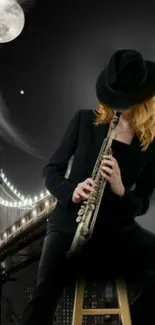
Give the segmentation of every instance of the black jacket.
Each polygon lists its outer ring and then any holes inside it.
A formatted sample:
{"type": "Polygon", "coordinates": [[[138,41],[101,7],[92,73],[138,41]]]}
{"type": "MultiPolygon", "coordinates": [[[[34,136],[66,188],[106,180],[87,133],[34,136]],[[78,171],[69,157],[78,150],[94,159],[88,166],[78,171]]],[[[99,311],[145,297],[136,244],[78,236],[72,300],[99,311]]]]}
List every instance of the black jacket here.
{"type": "MultiPolygon", "coordinates": [[[[57,200],[57,204],[49,219],[47,229],[47,233],[53,229],[62,229],[70,232],[75,231],[77,226],[76,222],[77,212],[81,204],[74,204],[72,201],[72,195],[74,190],[78,183],[84,181],[87,177],[91,177],[91,173],[97,158],[103,139],[106,137],[108,129],[108,124],[96,125],[93,123],[94,117],[94,112],[91,110],[78,110],[71,120],[63,138],[58,148],[51,158],[48,165],[46,165],[44,169],[45,185],[49,191],[57,200]],[[65,176],[69,160],[73,154],[74,156],[71,170],[68,180],[65,176]]],[[[126,189],[124,197],[120,197],[112,192],[111,194],[114,198],[117,206],[116,213],[119,219],[126,222],[134,222],[136,217],[145,214],[148,210],[150,202],[150,197],[152,196],[155,186],[155,141],[153,141],[145,152],[141,152],[140,144],[138,139],[135,135],[129,148],[131,152],[128,162],[128,176],[122,181],[126,189]],[[131,189],[135,183],[136,185],[134,190],[131,189]]]]}

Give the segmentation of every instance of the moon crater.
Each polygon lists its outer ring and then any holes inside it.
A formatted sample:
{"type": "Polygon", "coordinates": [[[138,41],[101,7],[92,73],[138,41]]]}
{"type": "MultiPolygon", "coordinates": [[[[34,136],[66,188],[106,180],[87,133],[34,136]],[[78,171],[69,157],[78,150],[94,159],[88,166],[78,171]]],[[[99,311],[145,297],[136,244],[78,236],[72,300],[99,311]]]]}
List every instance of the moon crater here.
{"type": "Polygon", "coordinates": [[[4,43],[9,42],[18,37],[19,35],[22,31],[24,27],[25,22],[25,18],[24,13],[20,5],[14,0],[0,0],[0,43],[4,43]]]}

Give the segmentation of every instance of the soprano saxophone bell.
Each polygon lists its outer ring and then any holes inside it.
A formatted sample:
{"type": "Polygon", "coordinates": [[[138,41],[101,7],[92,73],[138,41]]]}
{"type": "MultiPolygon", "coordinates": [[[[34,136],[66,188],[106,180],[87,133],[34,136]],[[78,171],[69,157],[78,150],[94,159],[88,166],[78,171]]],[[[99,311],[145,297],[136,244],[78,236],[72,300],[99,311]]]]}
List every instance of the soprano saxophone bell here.
{"type": "Polygon", "coordinates": [[[120,116],[120,112],[115,111],[113,118],[110,124],[107,136],[103,141],[100,151],[95,164],[92,172],[91,177],[97,184],[97,195],[93,192],[90,193],[88,199],[82,202],[82,204],[78,212],[78,217],[77,215],[76,221],[78,224],[71,246],[67,254],[68,257],[74,257],[80,254],[82,248],[90,239],[92,235],[96,221],[101,202],[104,192],[105,187],[107,182],[105,178],[101,175],[100,171],[100,167],[103,155],[112,155],[112,143],[115,136],[115,129],[119,121],[120,116]]]}

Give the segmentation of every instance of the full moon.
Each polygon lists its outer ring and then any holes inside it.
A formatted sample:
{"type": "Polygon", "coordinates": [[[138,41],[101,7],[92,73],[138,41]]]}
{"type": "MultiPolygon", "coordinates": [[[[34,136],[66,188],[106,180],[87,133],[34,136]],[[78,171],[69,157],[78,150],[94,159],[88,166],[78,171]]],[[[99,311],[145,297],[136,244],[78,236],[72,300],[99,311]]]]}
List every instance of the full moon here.
{"type": "Polygon", "coordinates": [[[24,13],[20,5],[14,0],[0,0],[0,43],[4,43],[9,42],[17,38],[22,31],[25,23],[25,18],[24,13]]]}

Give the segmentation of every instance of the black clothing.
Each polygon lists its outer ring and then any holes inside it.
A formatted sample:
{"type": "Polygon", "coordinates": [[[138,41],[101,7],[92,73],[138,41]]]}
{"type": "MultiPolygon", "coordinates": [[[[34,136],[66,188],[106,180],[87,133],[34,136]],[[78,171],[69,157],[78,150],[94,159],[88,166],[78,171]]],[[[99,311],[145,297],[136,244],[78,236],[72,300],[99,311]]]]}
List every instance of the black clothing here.
{"type": "MultiPolygon", "coordinates": [[[[130,218],[121,218],[121,214],[119,212],[119,202],[117,196],[112,193],[109,183],[107,182],[104,193],[101,203],[97,219],[96,226],[99,230],[100,228],[104,229],[107,229],[115,231],[119,229],[122,229],[122,227],[133,226],[135,225],[135,220],[130,218]]],[[[126,162],[130,157],[130,145],[127,144],[116,140],[113,140],[112,147],[113,155],[117,161],[119,165],[121,171],[121,176],[123,180],[127,177],[128,173],[128,168],[126,162]]]]}
{"type": "MultiPolygon", "coordinates": [[[[102,125],[96,125],[93,123],[95,115],[92,110],[79,110],[72,119],[68,127],[59,147],[52,156],[48,165],[44,168],[45,184],[50,193],[57,198],[58,202],[56,207],[52,213],[48,223],[47,232],[48,233],[52,230],[62,230],[67,232],[74,233],[77,226],[76,222],[77,212],[81,204],[74,204],[71,199],[74,190],[78,183],[83,181],[90,176],[99,152],[103,139],[106,137],[108,129],[108,124],[102,125]],[[68,180],[64,177],[70,157],[74,155],[74,158],[70,174],[68,180]]],[[[117,205],[117,217],[121,218],[123,223],[133,222],[136,216],[140,216],[148,211],[150,198],[154,190],[155,184],[155,141],[153,141],[145,152],[141,152],[140,144],[138,138],[135,136],[129,148],[129,155],[125,158],[124,163],[128,172],[123,177],[123,183],[126,189],[125,195],[121,197],[111,192],[111,196],[117,205]],[[135,191],[130,189],[134,184],[136,184],[135,191]]]]}
{"type": "Polygon", "coordinates": [[[79,182],[83,181],[90,176],[102,143],[104,137],[106,136],[107,126],[96,126],[92,124],[92,111],[79,111],[73,119],[60,146],[52,157],[48,166],[44,170],[46,188],[57,198],[58,203],[50,218],[47,228],[47,233],[44,244],[39,266],[37,282],[37,286],[32,299],[25,309],[21,320],[20,325],[36,325],[51,324],[52,318],[61,292],[66,284],[82,272],[93,276],[96,269],[97,264],[102,272],[102,276],[113,273],[128,273],[133,272],[138,268],[142,266],[155,271],[155,236],[149,232],[141,228],[135,221],[135,217],[144,213],[148,210],[150,197],[153,193],[155,182],[155,170],[154,166],[155,148],[155,142],[153,142],[145,153],[140,152],[139,144],[136,136],[130,146],[117,141],[113,141],[113,153],[120,165],[123,183],[127,189],[125,195],[121,198],[112,192],[107,184],[100,210],[98,216],[97,223],[91,240],[83,250],[80,257],[81,267],[66,258],[66,253],[69,249],[77,226],[75,221],[80,204],[74,204],[71,199],[74,189],[79,182]],[[74,159],[69,179],[64,178],[69,158],[74,154],[74,159]],[[118,252],[122,252],[123,247],[125,250],[125,254],[122,253],[121,260],[118,260],[118,252]],[[104,269],[102,270],[98,260],[103,261],[104,269]],[[133,190],[129,188],[136,182],[136,188],[133,190]]]}
{"type": "Polygon", "coordinates": [[[34,292],[32,300],[28,304],[25,309],[20,322],[20,325],[45,325],[52,324],[52,317],[61,292],[67,280],[71,278],[71,270],[69,267],[67,271],[67,265],[64,259],[64,252],[69,248],[71,240],[69,234],[58,232],[52,232],[47,236],[45,238],[41,258],[40,260],[37,278],[37,285],[34,292]]]}

